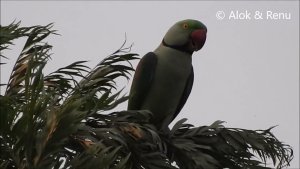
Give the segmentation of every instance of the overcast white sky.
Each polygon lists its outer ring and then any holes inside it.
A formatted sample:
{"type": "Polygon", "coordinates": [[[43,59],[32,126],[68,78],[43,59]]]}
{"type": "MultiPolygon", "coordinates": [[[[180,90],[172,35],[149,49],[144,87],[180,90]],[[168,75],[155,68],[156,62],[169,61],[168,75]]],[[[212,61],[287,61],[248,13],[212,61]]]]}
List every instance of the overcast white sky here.
{"type": "MultiPolygon", "coordinates": [[[[134,1],[116,2],[94,1],[48,1],[44,2],[30,1],[1,1],[1,25],[6,25],[15,20],[22,21],[22,26],[43,25],[55,22],[54,28],[63,36],[52,36],[48,41],[54,46],[52,59],[46,68],[47,73],[78,60],[90,60],[89,65],[93,66],[105,57],[118,49],[123,42],[126,32],[128,44],[134,43],[132,50],[142,56],[146,53],[155,49],[159,44],[168,28],[179,20],[190,18],[202,21],[208,28],[207,42],[201,50],[193,55],[193,61],[195,76],[195,80],[192,92],[188,101],[181,113],[175,121],[185,117],[194,125],[208,125],[217,120],[222,120],[227,122],[224,126],[252,129],[265,129],[271,126],[279,125],[272,131],[279,139],[292,146],[295,152],[295,157],[290,168],[299,168],[299,1],[274,1],[260,2],[216,1],[212,2],[204,1],[199,2],[195,1],[184,2],[178,1],[148,1],[140,2],[134,1]],[[276,19],[275,13],[284,13],[282,17],[276,19]],[[240,18],[233,18],[236,12],[240,13],[240,18]],[[262,19],[257,18],[259,13],[261,13],[262,19]],[[242,13],[249,15],[245,19],[242,13]]],[[[1,82],[6,82],[18,53],[24,40],[18,40],[14,49],[6,52],[10,59],[7,64],[1,67],[1,82]]],[[[130,84],[125,81],[119,87],[128,86],[126,90],[128,93],[130,84]]],[[[122,104],[117,110],[126,109],[126,104],[122,104]]]]}

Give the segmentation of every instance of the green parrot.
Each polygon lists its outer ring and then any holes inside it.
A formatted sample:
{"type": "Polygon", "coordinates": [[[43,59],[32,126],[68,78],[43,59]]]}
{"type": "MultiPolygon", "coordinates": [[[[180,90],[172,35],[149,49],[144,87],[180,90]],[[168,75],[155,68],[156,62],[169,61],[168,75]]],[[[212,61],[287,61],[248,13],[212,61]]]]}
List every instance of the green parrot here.
{"type": "Polygon", "coordinates": [[[146,54],[140,61],[136,69],[129,95],[128,110],[150,110],[153,114],[152,122],[158,130],[168,130],[168,125],[171,123],[181,110],[186,102],[190,94],[193,85],[194,77],[192,62],[192,55],[194,51],[198,51],[203,47],[206,40],[207,29],[205,25],[199,21],[189,19],[176,22],[167,32],[158,48],[153,51],[146,54]]]}

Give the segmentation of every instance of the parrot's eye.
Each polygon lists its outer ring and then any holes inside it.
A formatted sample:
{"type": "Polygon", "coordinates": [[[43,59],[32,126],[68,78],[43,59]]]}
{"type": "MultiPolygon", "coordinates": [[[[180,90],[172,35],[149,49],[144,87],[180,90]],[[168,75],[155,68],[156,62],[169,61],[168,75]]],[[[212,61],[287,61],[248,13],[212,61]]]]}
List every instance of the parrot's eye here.
{"type": "Polygon", "coordinates": [[[189,27],[190,26],[186,23],[185,23],[182,25],[183,29],[188,29],[189,27]]]}

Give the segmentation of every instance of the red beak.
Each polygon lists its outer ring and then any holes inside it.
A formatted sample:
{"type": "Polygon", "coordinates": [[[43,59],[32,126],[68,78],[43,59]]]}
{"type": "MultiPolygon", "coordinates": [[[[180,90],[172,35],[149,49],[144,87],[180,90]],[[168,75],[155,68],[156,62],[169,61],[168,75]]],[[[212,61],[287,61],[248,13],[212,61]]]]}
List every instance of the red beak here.
{"type": "Polygon", "coordinates": [[[204,46],[206,39],[207,30],[205,29],[200,29],[193,31],[191,34],[191,38],[192,44],[194,51],[198,51],[199,50],[204,46]]]}

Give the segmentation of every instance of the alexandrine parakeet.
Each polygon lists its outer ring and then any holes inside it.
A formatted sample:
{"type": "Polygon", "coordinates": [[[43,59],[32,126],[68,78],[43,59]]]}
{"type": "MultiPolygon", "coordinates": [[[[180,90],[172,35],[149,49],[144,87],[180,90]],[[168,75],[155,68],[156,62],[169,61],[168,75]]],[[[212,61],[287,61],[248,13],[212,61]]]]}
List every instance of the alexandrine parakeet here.
{"type": "Polygon", "coordinates": [[[152,123],[160,130],[168,129],[168,126],[178,114],[181,110],[189,97],[193,84],[194,76],[192,62],[192,56],[193,52],[200,50],[203,46],[206,40],[207,27],[199,21],[188,19],[175,23],[167,32],[158,48],[153,51],[146,54],[140,61],[136,69],[129,96],[128,110],[150,110],[153,114],[152,123]]]}

